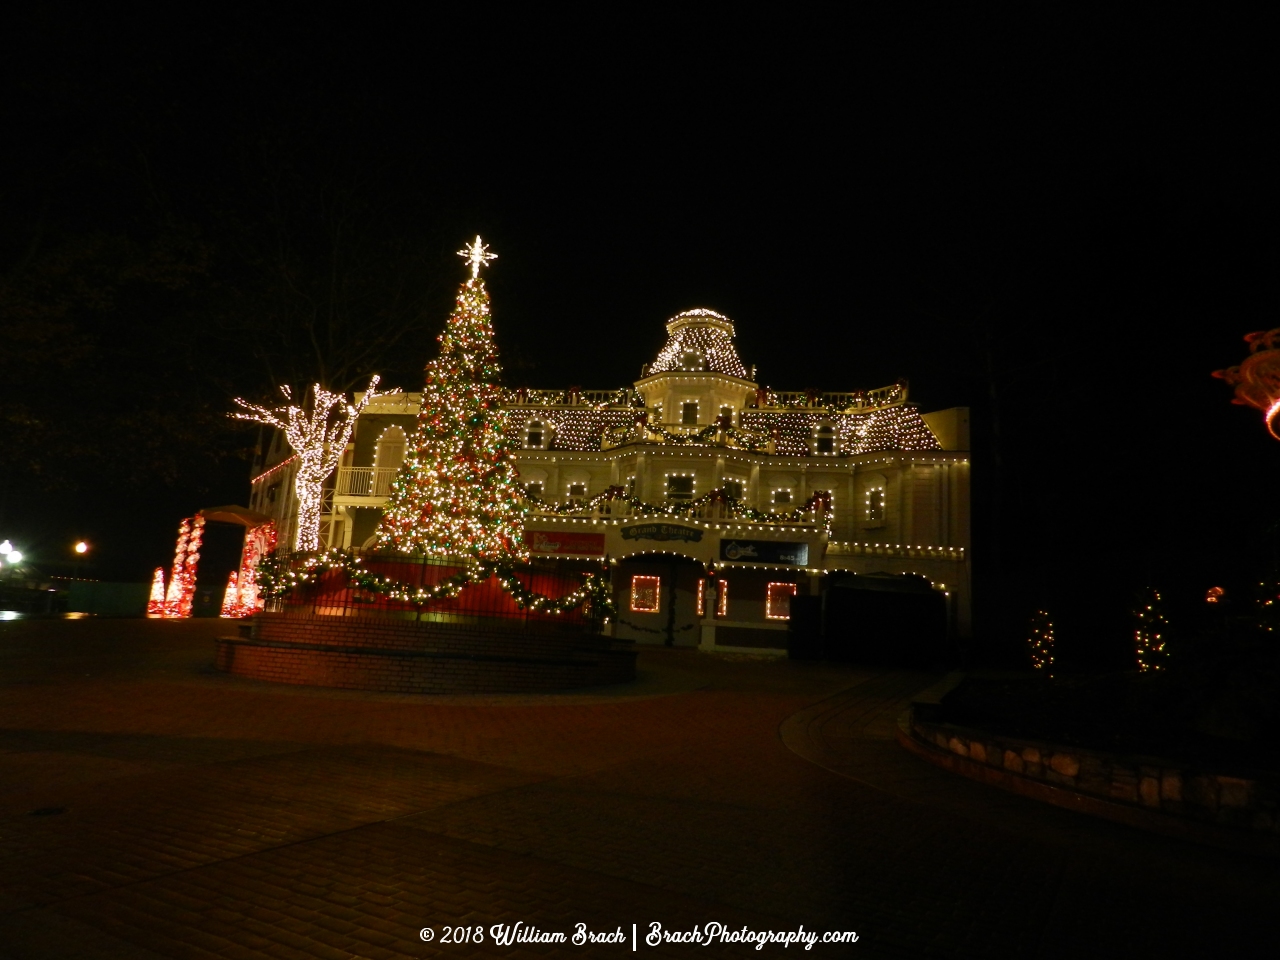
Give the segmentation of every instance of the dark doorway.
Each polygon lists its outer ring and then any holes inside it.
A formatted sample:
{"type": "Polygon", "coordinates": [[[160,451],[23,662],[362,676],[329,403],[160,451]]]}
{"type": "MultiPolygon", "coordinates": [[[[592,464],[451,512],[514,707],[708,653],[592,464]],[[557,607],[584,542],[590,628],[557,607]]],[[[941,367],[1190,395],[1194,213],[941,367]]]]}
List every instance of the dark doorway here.
{"type": "Polygon", "coordinates": [[[223,598],[231,572],[238,570],[244,541],[245,529],[242,525],[220,522],[206,522],[198,567],[196,589],[193,599],[192,616],[197,617],[216,617],[220,615],[223,598]]]}
{"type": "Polygon", "coordinates": [[[641,643],[675,646],[697,646],[701,640],[700,621],[696,608],[698,584],[704,574],[703,563],[675,554],[648,554],[622,559],[613,569],[614,596],[617,613],[615,636],[641,643]]]}
{"type": "Polygon", "coordinates": [[[823,647],[824,659],[873,665],[925,669],[937,667],[945,658],[947,631],[947,599],[923,577],[897,574],[837,575],[829,579],[825,606],[823,647]]]}

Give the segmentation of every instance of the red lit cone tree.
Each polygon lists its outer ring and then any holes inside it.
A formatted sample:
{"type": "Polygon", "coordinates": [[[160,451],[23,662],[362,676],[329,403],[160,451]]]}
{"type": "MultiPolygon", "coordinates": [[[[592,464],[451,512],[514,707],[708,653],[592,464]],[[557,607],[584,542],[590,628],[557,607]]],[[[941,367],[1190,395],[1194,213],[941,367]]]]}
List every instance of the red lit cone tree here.
{"type": "Polygon", "coordinates": [[[413,448],[392,485],[378,534],[378,546],[434,557],[464,559],[482,563],[528,559],[523,540],[524,503],[514,467],[513,444],[508,438],[498,382],[501,371],[490,315],[489,298],[478,270],[494,257],[477,236],[475,243],[459,253],[470,261],[472,276],[460,288],[454,311],[440,337],[440,357],[428,363],[413,448]]]}

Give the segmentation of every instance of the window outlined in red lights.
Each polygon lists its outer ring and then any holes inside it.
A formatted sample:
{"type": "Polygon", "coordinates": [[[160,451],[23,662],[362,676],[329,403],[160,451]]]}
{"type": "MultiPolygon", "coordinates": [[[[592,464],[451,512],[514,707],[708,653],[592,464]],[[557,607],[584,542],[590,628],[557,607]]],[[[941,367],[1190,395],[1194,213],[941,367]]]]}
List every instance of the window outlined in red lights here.
{"type": "Polygon", "coordinates": [[[796,584],[781,582],[769,582],[766,589],[766,619],[781,620],[790,620],[790,602],[797,590],[796,584]]]}
{"type": "MultiPolygon", "coordinates": [[[[718,580],[717,587],[716,617],[725,618],[727,611],[727,580],[718,580]]],[[[696,601],[696,615],[700,617],[705,616],[705,602],[706,582],[705,578],[699,578],[696,601]]]]}
{"type": "Polygon", "coordinates": [[[642,613],[660,613],[661,577],[636,575],[632,577],[629,609],[633,612],[642,613]]]}

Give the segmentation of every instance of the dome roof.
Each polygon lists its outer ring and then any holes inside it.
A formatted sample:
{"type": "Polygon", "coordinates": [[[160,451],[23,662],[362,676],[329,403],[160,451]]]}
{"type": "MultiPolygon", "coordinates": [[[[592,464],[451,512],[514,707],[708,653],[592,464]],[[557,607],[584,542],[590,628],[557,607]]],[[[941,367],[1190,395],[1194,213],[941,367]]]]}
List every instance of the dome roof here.
{"type": "Polygon", "coordinates": [[[647,375],[678,371],[715,372],[747,380],[748,372],[738,356],[733,341],[735,331],[732,322],[723,315],[705,308],[695,308],[678,314],[667,322],[668,339],[647,371],[647,375]]]}

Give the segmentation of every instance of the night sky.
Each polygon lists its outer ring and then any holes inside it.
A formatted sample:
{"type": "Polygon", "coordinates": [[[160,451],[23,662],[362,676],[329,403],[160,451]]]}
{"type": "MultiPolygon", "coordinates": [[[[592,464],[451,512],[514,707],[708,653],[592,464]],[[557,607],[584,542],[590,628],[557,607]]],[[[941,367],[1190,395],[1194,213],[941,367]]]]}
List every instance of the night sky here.
{"type": "Polygon", "coordinates": [[[630,8],[616,20],[515,18],[488,7],[479,16],[410,21],[369,13],[361,21],[310,23],[291,13],[142,23],[90,11],[33,15],[3,33],[0,176],[0,532],[52,569],[78,536],[95,542],[95,575],[138,580],[169,559],[176,522],[199,507],[246,500],[252,434],[224,420],[235,393],[263,400],[280,380],[351,387],[376,370],[391,384],[415,390],[464,269],[452,253],[478,232],[500,256],[486,277],[509,383],[607,388],[631,383],[663,342],[665,318],[693,306],[713,307],[735,320],[741,356],[775,389],[878,387],[905,376],[923,410],[966,404],[974,410],[977,612],[993,633],[1040,603],[1059,607],[1062,639],[1112,629],[1133,591],[1151,582],[1184,601],[1218,582],[1238,590],[1273,562],[1280,446],[1210,373],[1244,358],[1243,333],[1276,325],[1275,70],[1248,22],[1183,24],[1177,35],[1070,18],[1013,24],[999,18],[893,22],[794,14],[785,22],[630,8]]]}

